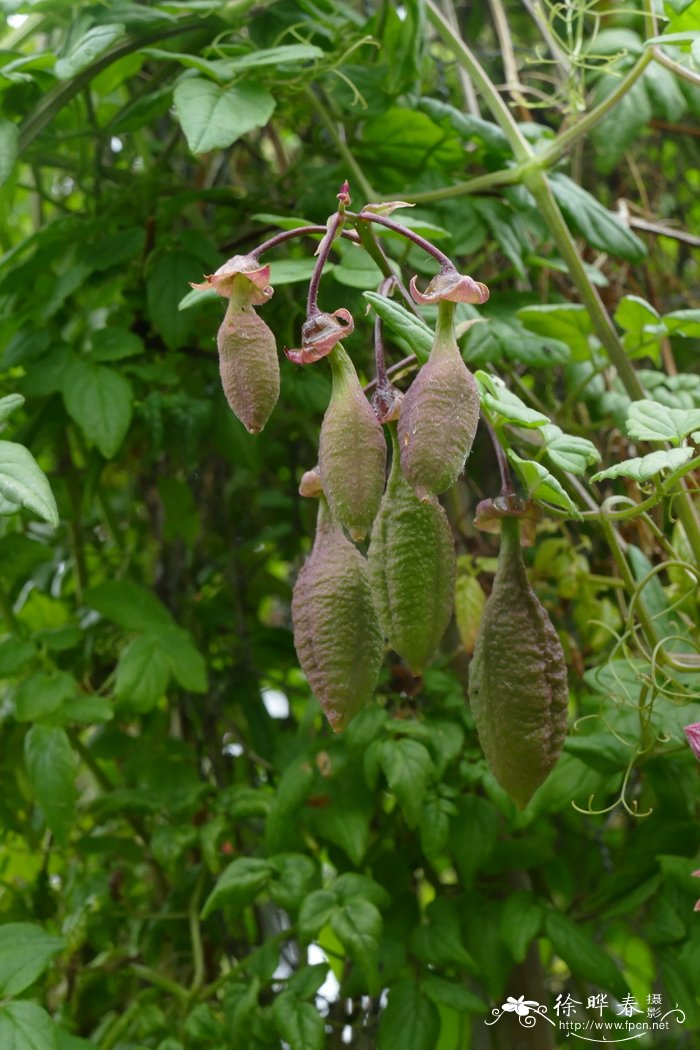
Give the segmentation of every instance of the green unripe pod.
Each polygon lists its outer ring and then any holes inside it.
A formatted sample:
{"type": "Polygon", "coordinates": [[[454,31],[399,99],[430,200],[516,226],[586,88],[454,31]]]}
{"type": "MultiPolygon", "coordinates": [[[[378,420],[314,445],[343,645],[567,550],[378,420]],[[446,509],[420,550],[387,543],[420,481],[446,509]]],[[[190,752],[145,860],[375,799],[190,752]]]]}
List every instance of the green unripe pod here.
{"type": "Polygon", "coordinates": [[[233,287],[224,319],[219,329],[217,339],[221,380],[226,397],[233,412],[251,434],[262,430],[277,402],[280,390],[280,371],[274,335],[252,306],[248,287],[250,283],[238,276],[233,279],[233,287]]]}
{"type": "Polygon", "coordinates": [[[329,356],[333,384],[330,402],[322,423],[319,445],[319,464],[323,488],[333,513],[348,530],[355,540],[362,540],[368,533],[378,510],[385,484],[387,449],[382,427],[362,390],[353,363],[340,344],[334,347],[329,356]]]}
{"type": "Polygon", "coordinates": [[[568,697],[566,662],[560,641],[546,611],[530,586],[520,550],[519,523],[516,517],[502,519],[501,550],[492,592],[486,604],[469,672],[469,697],[482,748],[494,776],[521,810],[555,766],[561,752],[566,732],[568,697]]]}
{"type": "Polygon", "coordinates": [[[383,638],[371,589],[367,560],[347,538],[338,522],[334,520],[323,497],[321,496],[316,534],[312,550],[297,579],[292,596],[292,616],[295,646],[300,664],[333,729],[342,730],[373,695],[383,657],[383,638]]]}
{"type": "Polygon", "coordinates": [[[455,303],[443,301],[439,303],[438,321],[430,357],[413,382],[403,400],[398,426],[399,444],[403,472],[421,499],[448,489],[462,472],[473,443],[479,416],[479,394],[476,381],[462,359],[456,340],[454,320],[455,303]]]}
{"type": "Polygon", "coordinates": [[[449,622],[453,610],[456,567],[454,541],[445,512],[433,496],[421,501],[402,474],[394,428],[392,424],[393,460],[386,490],[373,529],[368,555],[372,584],[381,620],[390,645],[403,659],[414,674],[421,673],[438,647],[449,622]]]}

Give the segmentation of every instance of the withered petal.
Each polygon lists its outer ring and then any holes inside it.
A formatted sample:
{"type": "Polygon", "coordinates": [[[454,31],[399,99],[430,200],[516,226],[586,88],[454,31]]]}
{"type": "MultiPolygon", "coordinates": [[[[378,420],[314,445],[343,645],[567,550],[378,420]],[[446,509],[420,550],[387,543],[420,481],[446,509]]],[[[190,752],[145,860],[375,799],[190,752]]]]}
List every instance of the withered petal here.
{"type": "Polygon", "coordinates": [[[331,313],[319,312],[307,320],[302,327],[302,343],[300,349],[289,349],[285,348],[284,352],[288,359],[297,364],[307,364],[312,363],[328,355],[334,346],[354,330],[354,321],[349,311],[343,307],[331,313]],[[338,323],[340,318],[345,323],[338,323]]]}
{"type": "Polygon", "coordinates": [[[417,303],[424,305],[430,305],[443,300],[481,305],[487,301],[490,293],[486,285],[456,271],[447,270],[440,273],[429,282],[424,293],[417,288],[415,275],[410,282],[410,291],[413,298],[417,303]]]}

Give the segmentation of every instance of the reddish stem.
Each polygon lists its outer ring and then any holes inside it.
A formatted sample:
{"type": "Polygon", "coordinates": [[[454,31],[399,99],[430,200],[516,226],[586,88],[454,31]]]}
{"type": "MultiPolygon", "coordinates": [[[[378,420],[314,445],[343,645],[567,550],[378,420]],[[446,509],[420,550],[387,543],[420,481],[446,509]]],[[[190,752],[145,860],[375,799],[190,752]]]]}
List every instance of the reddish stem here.
{"type": "Polygon", "coordinates": [[[408,228],[383,216],[368,212],[353,213],[347,212],[346,218],[374,222],[387,228],[410,240],[436,259],[440,264],[443,270],[455,270],[454,264],[444,253],[429,241],[408,228]]]}
{"type": "Polygon", "coordinates": [[[340,233],[344,217],[342,213],[338,212],[333,215],[329,221],[326,233],[317,250],[317,261],[309,285],[307,303],[307,318],[311,318],[319,312],[317,303],[320,281],[324,267],[328,259],[331,247],[336,237],[340,233]]]}
{"type": "Polygon", "coordinates": [[[491,424],[484,420],[487,429],[495,451],[501,482],[501,491],[500,495],[505,498],[513,497],[515,495],[510,468],[505,452],[499,441],[495,432],[491,424]]]}
{"type": "MultiPolygon", "coordinates": [[[[319,225],[309,225],[289,230],[284,231],[275,235],[248,253],[252,257],[257,258],[269,250],[291,239],[296,237],[322,233],[327,233],[327,227],[319,225]]],[[[353,231],[342,230],[341,236],[352,241],[354,243],[361,243],[358,235],[353,231]]]]}

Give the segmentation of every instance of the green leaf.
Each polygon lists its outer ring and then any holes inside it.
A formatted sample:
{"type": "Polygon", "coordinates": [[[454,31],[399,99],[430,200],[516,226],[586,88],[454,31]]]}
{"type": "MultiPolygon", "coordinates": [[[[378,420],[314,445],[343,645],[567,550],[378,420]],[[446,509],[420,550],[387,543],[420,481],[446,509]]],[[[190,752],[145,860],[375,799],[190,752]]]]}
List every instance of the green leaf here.
{"type": "Polygon", "coordinates": [[[528,497],[565,509],[575,518],[580,518],[580,513],[568,494],[559,482],[542,464],[521,458],[511,450],[508,450],[508,458],[515,467],[528,493],[528,497]]]}
{"type": "Polygon", "coordinates": [[[153,628],[152,635],[156,640],[173,676],[182,688],[192,692],[205,693],[208,687],[206,664],[202,656],[195,646],[188,632],[180,628],[172,626],[153,628]]]}
{"type": "Polygon", "coordinates": [[[343,904],[353,898],[358,897],[371,903],[381,910],[389,907],[391,898],[387,890],[373,879],[369,877],[356,872],[346,872],[335,879],[332,886],[332,890],[339,903],[343,904]]]}
{"type": "Polygon", "coordinates": [[[500,923],[501,936],[516,963],[524,963],[529,945],[539,932],[542,921],[542,909],[540,904],[531,893],[524,891],[517,891],[508,896],[501,910],[500,923]]]}
{"type": "Polygon", "coordinates": [[[174,93],[175,110],[182,126],[189,146],[193,153],[203,153],[211,150],[226,148],[248,132],[267,124],[275,108],[275,100],[268,92],[251,84],[241,84],[223,89],[212,82],[198,78],[182,80],[176,87],[174,93]]]}
{"type": "Polygon", "coordinates": [[[329,966],[325,961],[317,964],[300,966],[289,979],[287,988],[300,999],[306,999],[314,997],[324,982],[329,972],[329,966]]]}
{"type": "Polygon", "coordinates": [[[594,444],[590,441],[584,438],[564,433],[557,425],[548,424],[540,429],[547,456],[555,465],[564,470],[576,474],[584,474],[588,466],[600,461],[601,456],[594,444]]]}
{"type": "Polygon", "coordinates": [[[33,1003],[19,1000],[0,1007],[0,1045],[5,1050],[57,1050],[56,1030],[50,1017],[43,1009],[33,1003]]]}
{"type": "Polygon", "coordinates": [[[133,394],[131,385],[127,379],[113,369],[89,361],[83,358],[75,358],[64,371],[62,378],[62,392],[65,405],[69,414],[80,427],[89,441],[95,445],[106,459],[114,457],[119,449],[129,428],[132,416],[133,394]]]}
{"type": "Polygon", "coordinates": [[[134,333],[125,328],[115,326],[98,330],[92,333],[90,354],[91,358],[97,361],[115,361],[143,354],[145,349],[142,339],[134,333]]]}
{"type": "Polygon", "coordinates": [[[109,721],[115,716],[110,701],[106,698],[93,695],[80,695],[73,699],[66,701],[61,708],[59,714],[63,724],[74,722],[85,724],[90,724],[109,721]]]}
{"type": "Polygon", "coordinates": [[[380,913],[374,905],[359,898],[353,898],[330,915],[330,925],[333,932],[344,946],[355,963],[360,966],[365,973],[371,989],[375,990],[378,983],[377,967],[378,963],[379,941],[382,929],[382,921],[380,913]]]}
{"type": "Polygon", "coordinates": [[[61,938],[47,935],[40,926],[28,923],[7,923],[0,927],[0,997],[12,997],[18,995],[35,982],[38,977],[46,970],[53,957],[65,947],[64,942],[61,938]]]}
{"type": "Polygon", "coordinates": [[[166,691],[170,672],[169,664],[157,638],[150,634],[146,634],[133,639],[120,655],[116,671],[115,689],[117,697],[131,709],[141,712],[147,712],[153,709],[166,691]]]}
{"type": "Polygon", "coordinates": [[[300,936],[304,942],[309,942],[314,939],[322,928],[329,922],[332,915],[338,907],[337,898],[333,893],[327,890],[318,890],[311,893],[303,902],[300,910],[298,923],[300,936]]]}
{"type": "Polygon", "coordinates": [[[473,325],[469,330],[465,342],[464,357],[470,365],[483,364],[491,362],[514,361],[533,367],[548,367],[566,362],[571,357],[569,346],[563,342],[548,336],[540,336],[529,331],[513,319],[490,318],[482,319],[483,323],[473,325]]]}
{"type": "Polygon", "coordinates": [[[242,857],[235,860],[224,870],[204,905],[201,917],[206,918],[213,910],[223,905],[235,911],[240,911],[253,901],[267,884],[273,872],[267,861],[252,857],[242,857]]]}
{"type": "MultiPolygon", "coordinates": [[[[59,1028],[55,1030],[57,1042],[57,1050],[98,1050],[97,1044],[85,1039],[71,1035],[59,1028]]],[[[161,1045],[159,1050],[168,1050],[167,1046],[161,1045]]],[[[181,1044],[176,1050],[182,1050],[181,1044]]]]}
{"type": "Polygon", "coordinates": [[[290,44],[269,48],[262,48],[252,51],[248,54],[227,60],[227,64],[231,70],[239,71],[257,67],[289,65],[318,60],[325,58],[325,52],[319,47],[309,44],[290,44]]]}
{"type": "Polygon", "coordinates": [[[10,636],[0,644],[0,678],[10,677],[14,676],[35,659],[37,655],[37,649],[33,642],[27,639],[20,639],[16,636],[10,636]]]}
{"type": "Polygon", "coordinates": [[[643,242],[626,227],[593,196],[563,173],[554,173],[549,177],[552,191],[563,213],[572,226],[594,247],[630,261],[638,261],[646,255],[646,248],[643,242]]]}
{"type": "Polygon", "coordinates": [[[490,149],[504,153],[508,153],[508,141],[500,127],[496,124],[466,113],[447,103],[439,100],[427,97],[421,97],[418,101],[418,107],[428,113],[436,122],[443,119],[447,119],[460,136],[466,140],[478,139],[490,149]]]}
{"type": "MultiPolygon", "coordinates": [[[[686,100],[680,88],[677,76],[668,69],[653,61],[644,71],[643,79],[648,95],[653,107],[654,114],[672,123],[678,123],[688,108],[686,100]]],[[[696,36],[695,43],[700,39],[696,36]]],[[[669,42],[667,37],[664,42],[669,42]]]]}
{"type": "Polygon", "coordinates": [[[0,119],[0,186],[4,185],[10,176],[14,167],[17,155],[18,135],[19,134],[17,125],[5,119],[0,119]]]}
{"type": "Polygon", "coordinates": [[[688,461],[693,455],[693,449],[689,447],[682,447],[669,450],[660,450],[642,457],[637,457],[624,461],[593,475],[590,480],[595,483],[608,478],[623,476],[629,477],[638,482],[643,482],[666,470],[674,470],[688,461]]]}
{"type": "Polygon", "coordinates": [[[65,672],[46,672],[42,671],[27,678],[20,684],[15,697],[15,716],[18,722],[34,721],[50,715],[60,709],[66,700],[73,699],[77,693],[77,684],[73,676],[65,672]]]}
{"type": "Polygon", "coordinates": [[[333,777],[329,784],[329,805],[314,810],[310,818],[313,828],[325,839],[341,847],[355,865],[360,865],[367,849],[370,833],[370,826],[374,813],[374,799],[372,793],[367,789],[357,764],[347,763],[339,774],[333,777]]]}
{"type": "Polygon", "coordinates": [[[497,427],[505,423],[512,423],[528,428],[540,427],[550,422],[549,417],[528,407],[517,395],[508,390],[504,383],[500,378],[480,370],[474,373],[481,391],[481,407],[490,422],[497,427]]]}
{"type": "Polygon", "coordinates": [[[421,363],[427,361],[432,348],[434,333],[423,320],[395,301],[375,292],[364,292],[364,296],[370,303],[377,314],[392,331],[404,341],[410,351],[414,353],[421,363]]]}
{"type": "Polygon", "coordinates": [[[423,980],[421,987],[425,994],[435,1003],[446,1006],[460,1013],[467,1013],[486,1014],[488,1009],[483,1000],[460,984],[431,974],[423,980]]]}
{"type": "Polygon", "coordinates": [[[28,450],[23,446],[14,442],[0,441],[0,496],[12,504],[27,507],[54,527],[59,525],[58,510],[46,476],[28,450]]]}
{"type": "MultiPolygon", "coordinates": [[[[273,287],[309,281],[316,263],[314,258],[307,258],[303,259],[283,259],[271,263],[271,270],[270,283],[273,287]]],[[[324,267],[324,274],[333,273],[337,267],[332,263],[326,263],[324,267]]]]}
{"type": "Polygon", "coordinates": [[[381,748],[380,763],[392,792],[396,795],[409,828],[418,825],[424,795],[433,773],[433,766],[429,751],[419,742],[409,739],[387,740],[381,748]]]}
{"type": "MultiPolygon", "coordinates": [[[[644,80],[642,78],[621,96],[612,110],[592,131],[592,139],[598,155],[599,166],[604,173],[612,171],[625,152],[638,138],[640,132],[652,118],[653,113],[651,104],[644,80]]],[[[619,86],[619,77],[611,74],[605,74],[599,78],[593,102],[597,105],[619,86]]]]}
{"type": "MultiPolygon", "coordinates": [[[[450,817],[456,815],[457,811],[453,803],[448,799],[437,796],[428,795],[423,802],[420,820],[420,829],[421,845],[426,856],[432,858],[440,856],[445,850],[449,835],[449,827],[450,817]]],[[[477,581],[472,581],[478,585],[477,581]]]]}
{"type": "Polygon", "coordinates": [[[117,40],[125,34],[125,26],[121,24],[104,24],[92,27],[77,43],[66,56],[58,59],[54,67],[54,73],[59,80],[66,80],[75,76],[90,65],[101,55],[117,40]]]}
{"type": "Polygon", "coordinates": [[[299,1001],[291,991],[285,991],[277,996],[272,1005],[272,1016],[279,1034],[292,1050],[323,1050],[325,1042],[325,1028],[323,1018],[312,1004],[299,1001]]]}
{"type": "Polygon", "coordinates": [[[0,398],[0,422],[3,422],[17,408],[24,404],[25,398],[20,394],[11,394],[4,397],[0,398]]]}
{"type": "Polygon", "coordinates": [[[179,312],[184,311],[207,301],[220,300],[221,298],[214,288],[196,289],[192,289],[179,300],[177,308],[179,312]]]}
{"type": "Polygon", "coordinates": [[[687,338],[700,338],[700,309],[688,309],[684,310],[680,310],[665,314],[662,319],[664,326],[670,335],[675,335],[687,338]]]}
{"type": "Polygon", "coordinates": [[[303,854],[291,853],[274,856],[269,862],[274,874],[270,887],[270,893],[275,903],[288,912],[296,912],[318,882],[319,876],[317,866],[311,858],[303,854]]]}
{"type": "Polygon", "coordinates": [[[440,1029],[440,1020],[438,1011],[433,1003],[421,993],[419,986],[414,981],[402,980],[393,985],[390,989],[386,1008],[380,1016],[378,1050],[396,1050],[400,1047],[405,1047],[411,1050],[436,1050],[440,1029]]]}
{"type": "Polygon", "coordinates": [[[75,818],[76,792],[75,782],[76,760],[66,733],[63,729],[39,723],[32,726],[25,738],[24,751],[28,776],[37,800],[45,815],[46,821],[60,844],[66,843],[75,818]]]}
{"type": "Polygon", "coordinates": [[[464,164],[464,147],[457,134],[435,124],[425,113],[402,107],[392,107],[379,116],[372,117],[365,121],[361,139],[355,146],[358,156],[372,162],[373,166],[386,167],[404,172],[422,172],[427,168],[454,169],[464,164]]]}
{"type": "MultiPolygon", "coordinates": [[[[192,318],[182,315],[178,308],[182,298],[182,293],[190,281],[200,278],[203,266],[202,261],[195,256],[179,249],[160,252],[152,261],[148,269],[147,288],[148,313],[154,327],[169,348],[175,350],[185,345],[191,337],[192,318]]],[[[216,294],[214,298],[221,298],[216,294]]]]}
{"type": "Polygon", "coordinates": [[[443,898],[437,898],[427,909],[428,924],[417,927],[412,933],[410,943],[413,951],[421,961],[428,965],[456,964],[469,970],[476,970],[474,961],[462,942],[458,915],[450,902],[443,898]]]}
{"type": "Polygon", "coordinates": [[[90,589],[85,596],[85,604],[100,613],[102,616],[128,631],[148,631],[155,627],[167,627],[173,625],[172,616],[154,593],[131,580],[107,580],[90,589]]]}
{"type": "Polygon", "coordinates": [[[622,298],[614,315],[614,319],[618,325],[626,331],[638,331],[650,324],[658,325],[660,317],[655,308],[645,300],[638,296],[629,295],[622,298]]]}
{"type": "Polygon", "coordinates": [[[671,408],[652,400],[646,399],[632,402],[628,409],[627,424],[627,434],[635,440],[650,441],[669,441],[676,445],[688,434],[700,426],[700,408],[688,410],[671,408]]]}
{"type": "Polygon", "coordinates": [[[621,972],[609,956],[596,944],[588,930],[574,923],[559,912],[552,910],[547,913],[545,920],[545,932],[552,944],[553,949],[574,973],[602,989],[613,994],[621,1000],[628,992],[628,988],[621,972]]]}

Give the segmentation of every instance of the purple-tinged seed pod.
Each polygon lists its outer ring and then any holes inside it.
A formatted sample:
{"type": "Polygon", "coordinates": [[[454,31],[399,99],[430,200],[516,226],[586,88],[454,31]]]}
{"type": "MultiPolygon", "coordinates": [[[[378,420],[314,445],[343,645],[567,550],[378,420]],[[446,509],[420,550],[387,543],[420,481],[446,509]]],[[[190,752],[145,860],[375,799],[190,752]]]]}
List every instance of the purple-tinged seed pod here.
{"type": "Polygon", "coordinates": [[[566,733],[568,701],[567,668],[560,640],[547,612],[530,585],[521,554],[519,518],[504,517],[501,526],[501,549],[492,592],[486,603],[469,671],[469,691],[470,703],[481,745],[490,768],[497,780],[521,810],[555,766],[561,753],[566,733]]]}
{"type": "Polygon", "coordinates": [[[257,314],[251,304],[250,283],[241,276],[235,275],[229,303],[217,337],[220,373],[224,391],[231,409],[251,434],[259,433],[267,422],[278,400],[280,389],[280,373],[275,338],[268,326],[257,314]]]}
{"type": "Polygon", "coordinates": [[[321,428],[319,446],[319,465],[323,488],[332,512],[348,530],[353,539],[360,541],[367,535],[378,510],[385,484],[387,448],[382,427],[362,390],[353,363],[341,345],[336,345],[329,356],[332,373],[332,394],[321,428]]]}
{"type": "Polygon", "coordinates": [[[436,495],[452,486],[461,473],[472,446],[479,418],[479,394],[476,381],[462,359],[456,340],[454,320],[455,303],[440,301],[438,309],[438,320],[430,357],[420,370],[404,398],[398,423],[401,464],[405,476],[421,499],[436,495]]]}
{"type": "Polygon", "coordinates": [[[321,495],[315,540],[313,548],[296,581],[292,599],[294,642],[300,665],[332,728],[336,731],[343,729],[373,695],[383,656],[383,638],[371,589],[367,561],[345,535],[341,526],[332,516],[325,499],[321,495]]]}
{"type": "Polygon", "coordinates": [[[390,645],[403,659],[414,674],[421,674],[439,645],[450,620],[454,604],[456,565],[454,540],[446,514],[436,498],[429,496],[422,502],[405,478],[400,467],[394,424],[390,424],[393,443],[393,461],[386,490],[373,528],[368,557],[373,590],[381,621],[390,645]]]}

